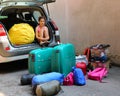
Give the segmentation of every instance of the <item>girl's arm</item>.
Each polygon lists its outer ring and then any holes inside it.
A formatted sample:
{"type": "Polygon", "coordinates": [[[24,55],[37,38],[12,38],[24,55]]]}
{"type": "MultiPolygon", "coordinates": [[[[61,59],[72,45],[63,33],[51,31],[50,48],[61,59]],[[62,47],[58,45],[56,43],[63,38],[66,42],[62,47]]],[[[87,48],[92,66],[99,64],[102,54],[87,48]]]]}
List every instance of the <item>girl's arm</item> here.
{"type": "Polygon", "coordinates": [[[35,32],[36,38],[39,39],[38,28],[39,27],[36,27],[35,32]]]}
{"type": "Polygon", "coordinates": [[[49,38],[48,28],[46,26],[45,29],[45,33],[44,31],[45,37],[44,39],[46,40],[50,39],[49,38]]]}

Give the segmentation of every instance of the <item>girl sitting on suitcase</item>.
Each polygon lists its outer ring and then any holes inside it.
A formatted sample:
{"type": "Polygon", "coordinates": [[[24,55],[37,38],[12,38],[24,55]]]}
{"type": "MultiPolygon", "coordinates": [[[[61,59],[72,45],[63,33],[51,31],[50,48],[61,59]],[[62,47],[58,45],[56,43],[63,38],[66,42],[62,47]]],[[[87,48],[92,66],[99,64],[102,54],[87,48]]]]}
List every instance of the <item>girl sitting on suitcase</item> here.
{"type": "Polygon", "coordinates": [[[45,27],[45,18],[43,17],[39,17],[38,20],[39,24],[36,28],[35,30],[36,34],[36,37],[40,45],[42,45],[48,43],[50,42],[48,42],[49,36],[48,29],[46,25],[45,27]]]}

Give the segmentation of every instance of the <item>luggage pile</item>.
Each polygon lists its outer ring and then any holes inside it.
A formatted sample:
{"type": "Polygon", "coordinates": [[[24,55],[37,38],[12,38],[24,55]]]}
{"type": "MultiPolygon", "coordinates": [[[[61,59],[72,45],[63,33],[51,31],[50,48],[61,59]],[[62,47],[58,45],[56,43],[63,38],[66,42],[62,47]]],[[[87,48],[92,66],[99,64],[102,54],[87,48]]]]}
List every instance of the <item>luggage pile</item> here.
{"type": "Polygon", "coordinates": [[[110,61],[110,58],[108,56],[108,48],[111,46],[108,44],[96,44],[98,45],[94,45],[89,48],[86,48],[84,52],[84,55],[86,55],[88,60],[88,65],[89,69],[93,69],[92,70],[96,68],[97,67],[99,67],[100,63],[105,65],[107,68],[108,69],[109,69],[109,65],[108,61],[110,61]]]}
{"type": "Polygon", "coordinates": [[[65,77],[63,81],[63,85],[69,86],[73,85],[77,85],[82,86],[86,84],[86,79],[83,72],[81,68],[79,68],[73,67],[71,72],[65,77]]]}
{"type": "Polygon", "coordinates": [[[91,46],[91,47],[86,49],[84,53],[85,56],[86,54],[88,61],[88,63],[87,68],[89,72],[88,72],[87,76],[88,78],[93,80],[97,80],[101,82],[102,82],[102,79],[107,76],[107,72],[108,74],[110,63],[109,65],[110,61],[107,53],[108,51],[108,47],[110,47],[110,45],[106,44],[96,44],[98,45],[91,46]]]}
{"type": "Polygon", "coordinates": [[[32,90],[30,91],[32,91],[33,95],[40,96],[53,96],[62,92],[62,89],[60,85],[62,84],[64,77],[64,75],[60,73],[56,72],[49,72],[51,73],[39,74],[38,75],[32,74],[25,74],[21,76],[21,85],[30,85],[32,86],[32,90]]]}
{"type": "Polygon", "coordinates": [[[38,49],[32,50],[29,54],[28,64],[28,68],[29,74],[24,74],[21,78],[21,83],[22,85],[26,85],[30,84],[31,85],[33,90],[32,90],[35,95],[40,96],[51,96],[61,93],[59,92],[63,92],[61,86],[62,85],[67,86],[76,85],[81,86],[86,85],[86,77],[93,80],[97,80],[101,82],[103,77],[107,76],[108,70],[106,66],[106,61],[107,63],[108,58],[105,52],[105,49],[109,47],[109,46],[98,45],[90,47],[85,50],[84,55],[75,56],[75,48],[73,44],[69,43],[65,44],[60,44],[54,47],[45,47],[38,49]],[[96,65],[92,64],[95,63],[96,63],[96,65]]]}
{"type": "Polygon", "coordinates": [[[72,68],[75,67],[76,62],[75,57],[75,48],[73,44],[69,43],[66,44],[60,44],[54,47],[45,47],[33,50],[29,53],[28,66],[28,68],[29,74],[24,74],[21,78],[21,84],[24,85],[28,85],[28,84],[32,85],[33,93],[37,95],[38,96],[52,96],[58,94],[61,89],[60,85],[65,85],[67,84],[63,83],[70,72],[72,72],[74,74],[74,78],[72,78],[74,82],[72,85],[74,84],[77,85],[84,85],[86,84],[84,75],[83,74],[81,70],[77,68],[72,68]],[[85,82],[81,83],[81,80],[85,82]],[[83,75],[83,80],[82,80],[81,76],[82,77],[83,75]],[[57,88],[58,90],[55,89],[57,88]],[[80,73],[82,74],[79,74],[80,73]]]}

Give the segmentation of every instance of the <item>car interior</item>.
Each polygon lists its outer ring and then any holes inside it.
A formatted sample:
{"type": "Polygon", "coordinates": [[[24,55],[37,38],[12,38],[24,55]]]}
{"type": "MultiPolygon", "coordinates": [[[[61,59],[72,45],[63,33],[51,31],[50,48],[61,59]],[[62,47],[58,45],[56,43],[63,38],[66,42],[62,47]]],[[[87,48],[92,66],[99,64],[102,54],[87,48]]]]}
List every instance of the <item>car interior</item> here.
{"type": "MultiPolygon", "coordinates": [[[[35,19],[31,11],[27,10],[26,13],[23,9],[23,13],[21,9],[21,11],[19,10],[20,11],[15,10],[13,11],[12,9],[11,13],[9,9],[8,12],[9,10],[8,14],[7,11],[2,14],[9,17],[1,20],[0,20],[8,31],[14,24],[23,23],[27,23],[30,24],[33,28],[35,32],[35,29],[38,24],[37,20],[35,19]]],[[[50,37],[49,41],[51,41],[53,33],[52,35],[52,33],[51,31],[50,33],[51,29],[52,28],[48,28],[50,37]]],[[[36,37],[35,40],[34,39],[33,43],[38,43],[36,37]]],[[[47,23],[46,26],[48,26],[47,23]]]]}

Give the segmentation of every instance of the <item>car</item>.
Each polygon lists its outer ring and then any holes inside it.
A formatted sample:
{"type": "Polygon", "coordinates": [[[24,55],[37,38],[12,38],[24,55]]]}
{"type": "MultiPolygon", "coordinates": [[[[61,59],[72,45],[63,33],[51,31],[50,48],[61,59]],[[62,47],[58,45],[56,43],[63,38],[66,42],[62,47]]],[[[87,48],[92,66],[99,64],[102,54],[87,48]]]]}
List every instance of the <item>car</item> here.
{"type": "Polygon", "coordinates": [[[51,47],[56,46],[59,42],[60,44],[60,37],[58,28],[54,21],[50,18],[48,4],[49,3],[55,2],[57,0],[1,0],[0,3],[0,63],[4,63],[28,58],[29,54],[30,51],[41,47],[35,38],[33,42],[29,44],[16,45],[12,44],[9,38],[9,34],[8,33],[10,29],[14,24],[25,23],[26,23],[33,27],[34,31],[38,23],[38,17],[40,16],[44,16],[46,20],[46,25],[48,28],[49,33],[50,37],[49,42],[50,42],[47,47],[51,47]],[[11,21],[10,22],[9,17],[12,18],[13,21],[11,21]],[[45,5],[47,6],[44,6],[45,5]]]}

